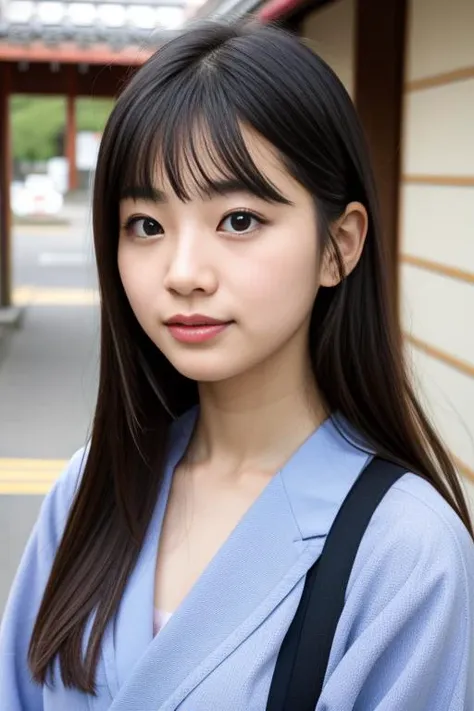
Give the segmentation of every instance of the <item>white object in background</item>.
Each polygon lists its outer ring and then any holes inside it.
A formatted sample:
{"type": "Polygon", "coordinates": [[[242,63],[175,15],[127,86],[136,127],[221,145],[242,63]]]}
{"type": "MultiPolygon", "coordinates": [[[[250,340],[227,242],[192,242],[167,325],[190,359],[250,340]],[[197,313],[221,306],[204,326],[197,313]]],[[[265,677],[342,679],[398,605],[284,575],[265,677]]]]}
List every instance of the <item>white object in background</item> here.
{"type": "Polygon", "coordinates": [[[63,157],[54,157],[48,161],[48,165],[47,169],[49,177],[52,179],[54,186],[63,196],[68,190],[68,183],[69,179],[68,172],[68,160],[63,157]]]}
{"type": "Polygon", "coordinates": [[[59,191],[55,188],[54,183],[48,175],[40,174],[31,174],[26,177],[24,184],[16,182],[11,184],[11,207],[14,214],[18,216],[51,215],[55,215],[61,210],[63,203],[63,197],[59,191]]]}
{"type": "Polygon", "coordinates": [[[100,133],[85,131],[79,131],[76,136],[76,166],[78,170],[85,171],[91,171],[95,170],[100,145],[101,137],[100,133]]]}
{"type": "Polygon", "coordinates": [[[20,181],[12,181],[10,188],[10,200],[12,213],[18,216],[24,216],[29,214],[30,206],[30,202],[25,194],[24,184],[20,181]]]}

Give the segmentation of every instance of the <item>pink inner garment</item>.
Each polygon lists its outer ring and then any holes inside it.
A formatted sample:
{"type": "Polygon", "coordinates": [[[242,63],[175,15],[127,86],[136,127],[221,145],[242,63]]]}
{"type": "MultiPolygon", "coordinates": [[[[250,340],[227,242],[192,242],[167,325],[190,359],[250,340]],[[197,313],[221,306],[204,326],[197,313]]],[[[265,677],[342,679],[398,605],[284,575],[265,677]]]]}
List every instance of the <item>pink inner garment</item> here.
{"type": "Polygon", "coordinates": [[[173,614],[156,608],[154,610],[153,629],[154,635],[157,635],[160,631],[167,623],[173,614]]]}

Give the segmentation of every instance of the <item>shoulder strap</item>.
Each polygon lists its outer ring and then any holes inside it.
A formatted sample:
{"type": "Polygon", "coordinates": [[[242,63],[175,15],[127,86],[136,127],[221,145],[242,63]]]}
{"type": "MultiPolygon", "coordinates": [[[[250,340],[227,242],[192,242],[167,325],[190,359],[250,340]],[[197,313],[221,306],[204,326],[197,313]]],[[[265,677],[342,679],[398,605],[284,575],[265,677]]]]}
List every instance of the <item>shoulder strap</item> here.
{"type": "Polygon", "coordinates": [[[374,458],[359,476],[343,503],[328,534],[321,556],[309,571],[298,609],[282,644],[272,680],[266,711],[314,711],[321,693],[335,631],[343,609],[347,585],[360,542],[375,510],[390,487],[407,472],[404,468],[379,458],[374,458]]]}

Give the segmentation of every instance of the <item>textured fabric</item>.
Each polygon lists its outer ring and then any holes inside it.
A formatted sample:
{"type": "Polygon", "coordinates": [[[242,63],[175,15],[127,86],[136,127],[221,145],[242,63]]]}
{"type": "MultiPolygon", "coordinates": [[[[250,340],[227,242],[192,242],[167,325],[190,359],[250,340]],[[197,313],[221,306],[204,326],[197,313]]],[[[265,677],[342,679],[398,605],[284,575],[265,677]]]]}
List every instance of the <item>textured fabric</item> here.
{"type": "MultiPolygon", "coordinates": [[[[92,697],[64,687],[58,674],[54,686],[41,688],[31,682],[26,662],[27,647],[36,614],[85,457],[83,450],[74,456],[69,467],[46,498],[17,573],[0,631],[0,698],[3,711],[264,711],[279,647],[297,608],[307,571],[319,556],[326,536],[340,506],[369,457],[343,439],[330,419],[302,445],[281,471],[277,473],[229,537],[165,627],[153,638],[153,585],[159,537],[174,469],[191,435],[196,413],[192,410],[173,426],[164,485],[138,562],[130,578],[116,618],[105,633],[97,674],[97,695],[92,697]]],[[[393,486],[377,509],[361,543],[348,586],[345,605],[333,643],[323,691],[316,711],[474,711],[474,544],[458,517],[431,485],[413,474],[406,474],[393,486]]]]}

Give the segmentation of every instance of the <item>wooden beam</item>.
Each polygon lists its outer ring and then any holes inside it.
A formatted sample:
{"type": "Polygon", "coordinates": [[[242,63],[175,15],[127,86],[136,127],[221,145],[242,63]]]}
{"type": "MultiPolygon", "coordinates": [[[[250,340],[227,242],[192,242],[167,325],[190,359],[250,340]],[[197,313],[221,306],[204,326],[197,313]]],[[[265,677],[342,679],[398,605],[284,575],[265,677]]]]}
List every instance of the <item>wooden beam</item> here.
{"type": "Polygon", "coordinates": [[[136,47],[130,47],[115,51],[107,45],[95,45],[91,47],[82,48],[73,43],[64,43],[51,46],[46,45],[41,42],[34,42],[23,45],[19,44],[9,44],[3,41],[0,44],[0,60],[14,62],[42,62],[51,63],[55,62],[71,64],[94,64],[105,65],[114,64],[127,67],[132,66],[140,66],[153,54],[153,50],[136,47]]]}
{"type": "Polygon", "coordinates": [[[66,157],[68,161],[68,188],[71,192],[77,189],[76,149],[77,122],[76,121],[76,99],[77,95],[76,80],[76,69],[72,64],[68,68],[68,90],[66,100],[66,114],[65,141],[66,157]]]}
{"type": "Polygon", "coordinates": [[[99,65],[90,65],[81,71],[75,65],[61,64],[52,71],[50,63],[32,63],[26,66],[18,63],[11,63],[11,84],[12,94],[66,95],[69,89],[70,79],[69,71],[74,67],[76,77],[76,96],[115,97],[138,69],[138,67],[127,67],[116,65],[103,66],[99,65]]]}
{"type": "Polygon", "coordinates": [[[11,227],[10,204],[11,164],[11,150],[9,104],[10,90],[10,68],[8,64],[0,62],[0,307],[11,307],[11,227]]]}
{"type": "Polygon", "coordinates": [[[367,138],[379,194],[382,223],[391,265],[391,284],[395,298],[398,293],[398,233],[401,160],[400,154],[405,46],[407,15],[407,0],[356,0],[356,51],[355,74],[355,101],[367,138]]]}

